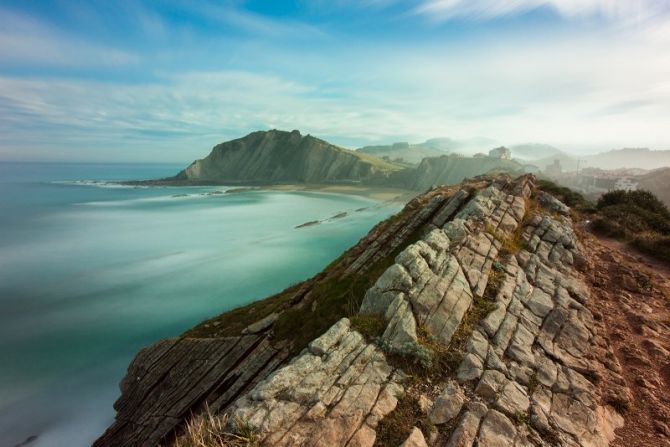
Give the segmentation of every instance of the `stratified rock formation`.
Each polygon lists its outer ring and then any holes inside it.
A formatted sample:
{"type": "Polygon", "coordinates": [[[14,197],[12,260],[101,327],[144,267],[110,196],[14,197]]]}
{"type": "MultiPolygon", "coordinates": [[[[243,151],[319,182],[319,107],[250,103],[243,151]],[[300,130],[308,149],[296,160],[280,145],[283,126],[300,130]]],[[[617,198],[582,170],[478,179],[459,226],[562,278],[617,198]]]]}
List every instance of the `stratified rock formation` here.
{"type": "Polygon", "coordinates": [[[254,132],[244,137],[226,142],[215,146],[207,157],[195,161],[171,180],[177,182],[234,184],[239,183],[310,183],[355,182],[377,176],[381,177],[400,167],[374,157],[339,147],[309,135],[303,136],[296,130],[289,132],[277,130],[254,132]]]}
{"type": "Polygon", "coordinates": [[[178,339],[163,341],[141,352],[130,367],[117,405],[117,421],[95,444],[100,446],[168,444],[181,435],[185,423],[206,409],[228,417],[230,432],[243,424],[263,446],[356,446],[391,445],[418,446],[607,446],[624,419],[610,406],[613,389],[603,392],[601,377],[608,383],[621,383],[615,359],[605,358],[609,346],[591,312],[591,291],[580,273],[587,266],[566,205],[536,189],[531,175],[512,180],[504,176],[475,179],[455,188],[438,187],[411,201],[401,213],[380,224],[321,274],[277,296],[204,323],[178,339]]]}

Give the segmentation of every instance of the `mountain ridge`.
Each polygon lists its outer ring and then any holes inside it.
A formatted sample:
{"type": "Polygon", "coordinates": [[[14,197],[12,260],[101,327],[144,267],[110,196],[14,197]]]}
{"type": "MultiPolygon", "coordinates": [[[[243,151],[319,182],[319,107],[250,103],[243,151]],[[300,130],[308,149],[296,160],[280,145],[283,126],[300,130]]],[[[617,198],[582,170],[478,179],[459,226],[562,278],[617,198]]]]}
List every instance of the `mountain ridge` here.
{"type": "Polygon", "coordinates": [[[333,145],[310,135],[302,135],[296,130],[290,132],[278,130],[253,132],[243,137],[216,145],[205,158],[197,160],[168,181],[200,183],[212,182],[233,184],[244,183],[302,183],[359,182],[363,179],[376,176],[382,176],[401,167],[388,162],[333,145]]]}

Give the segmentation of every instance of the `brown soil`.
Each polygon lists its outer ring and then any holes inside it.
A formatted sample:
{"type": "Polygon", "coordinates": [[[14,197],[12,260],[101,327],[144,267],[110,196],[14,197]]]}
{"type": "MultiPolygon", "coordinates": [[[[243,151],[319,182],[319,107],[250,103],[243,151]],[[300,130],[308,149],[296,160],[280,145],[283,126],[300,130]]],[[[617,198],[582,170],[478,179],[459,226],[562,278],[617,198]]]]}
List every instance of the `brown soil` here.
{"type": "Polygon", "coordinates": [[[607,370],[603,374],[601,386],[603,403],[607,403],[624,413],[625,425],[616,431],[617,436],[611,445],[617,447],[648,446],[670,446],[670,266],[641,254],[618,241],[598,237],[581,230],[587,267],[583,269],[593,291],[591,307],[603,338],[602,348],[607,370]]]}

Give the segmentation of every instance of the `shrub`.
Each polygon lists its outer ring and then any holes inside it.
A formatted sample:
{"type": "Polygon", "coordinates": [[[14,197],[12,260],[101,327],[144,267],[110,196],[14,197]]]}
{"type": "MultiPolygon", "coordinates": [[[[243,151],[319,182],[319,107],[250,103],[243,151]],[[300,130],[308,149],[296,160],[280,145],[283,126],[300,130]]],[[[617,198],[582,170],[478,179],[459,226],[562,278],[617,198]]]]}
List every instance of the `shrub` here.
{"type": "Polygon", "coordinates": [[[428,371],[433,367],[433,350],[419,343],[407,342],[397,346],[392,345],[382,338],[378,338],[374,341],[380,348],[384,352],[396,358],[394,363],[400,364],[407,370],[414,370],[418,366],[423,372],[428,371]]]}
{"type": "Polygon", "coordinates": [[[427,438],[435,428],[428,418],[423,413],[417,397],[409,393],[404,393],[399,399],[395,409],[381,420],[376,430],[377,434],[375,446],[397,446],[403,443],[409,435],[414,426],[418,427],[427,438]]]}
{"type": "Polygon", "coordinates": [[[560,200],[566,205],[579,211],[588,212],[593,210],[592,204],[587,200],[581,194],[566,187],[561,186],[549,180],[543,179],[537,181],[537,188],[552,195],[560,200]]]}
{"type": "Polygon", "coordinates": [[[613,191],[605,194],[598,200],[597,207],[599,212],[592,224],[593,230],[604,235],[624,240],[641,251],[662,260],[670,261],[670,213],[665,205],[649,191],[613,191]]]}
{"type": "Polygon", "coordinates": [[[256,432],[250,425],[240,420],[234,421],[230,421],[228,415],[214,415],[207,406],[205,412],[188,420],[184,429],[184,433],[176,438],[172,445],[175,447],[258,447],[259,445],[256,432]],[[229,429],[232,425],[233,429],[229,429]]]}
{"type": "Polygon", "coordinates": [[[381,336],[384,332],[386,327],[386,322],[383,316],[370,314],[359,314],[351,317],[350,319],[352,328],[356,330],[369,339],[374,339],[381,336]]]}

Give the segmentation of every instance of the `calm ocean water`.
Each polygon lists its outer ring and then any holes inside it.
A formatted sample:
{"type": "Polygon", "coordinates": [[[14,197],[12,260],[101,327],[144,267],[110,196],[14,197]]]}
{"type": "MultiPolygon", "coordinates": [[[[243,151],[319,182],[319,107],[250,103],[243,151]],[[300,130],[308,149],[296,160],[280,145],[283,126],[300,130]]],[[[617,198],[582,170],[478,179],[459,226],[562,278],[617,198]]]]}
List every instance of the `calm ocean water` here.
{"type": "Polygon", "coordinates": [[[113,419],[112,403],[118,397],[118,384],[130,360],[140,348],[163,337],[174,336],[198,322],[217,313],[279,291],[290,284],[315,274],[378,222],[401,208],[396,204],[383,204],[361,197],[312,193],[252,192],[229,194],[206,194],[227,188],[128,188],[82,180],[108,181],[171,176],[182,166],[164,165],[0,163],[0,412],[0,446],[15,446],[33,435],[38,437],[28,445],[51,447],[89,445],[113,419]],[[324,219],[346,210],[349,215],[301,230],[293,227],[308,221],[324,219]]]}

